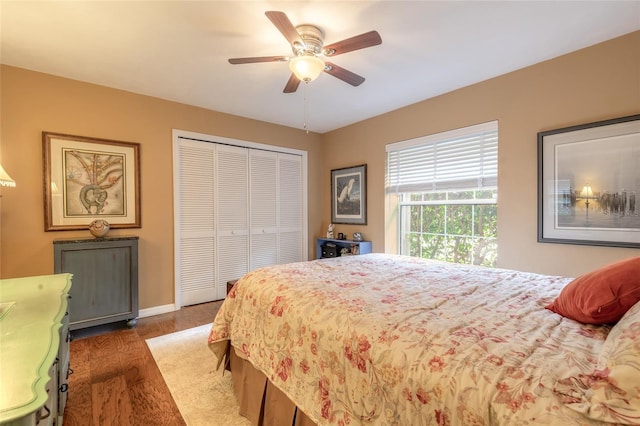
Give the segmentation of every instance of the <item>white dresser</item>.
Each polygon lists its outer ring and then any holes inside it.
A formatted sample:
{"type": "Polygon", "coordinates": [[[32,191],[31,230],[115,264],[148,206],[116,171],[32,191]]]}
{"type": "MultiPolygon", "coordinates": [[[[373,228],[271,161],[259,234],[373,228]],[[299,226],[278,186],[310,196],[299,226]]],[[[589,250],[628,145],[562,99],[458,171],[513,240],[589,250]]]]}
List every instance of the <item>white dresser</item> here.
{"type": "Polygon", "coordinates": [[[71,287],[71,273],[1,280],[0,281],[0,426],[33,425],[45,426],[62,425],[62,421],[68,388],[69,358],[69,333],[68,294],[71,287]]]}

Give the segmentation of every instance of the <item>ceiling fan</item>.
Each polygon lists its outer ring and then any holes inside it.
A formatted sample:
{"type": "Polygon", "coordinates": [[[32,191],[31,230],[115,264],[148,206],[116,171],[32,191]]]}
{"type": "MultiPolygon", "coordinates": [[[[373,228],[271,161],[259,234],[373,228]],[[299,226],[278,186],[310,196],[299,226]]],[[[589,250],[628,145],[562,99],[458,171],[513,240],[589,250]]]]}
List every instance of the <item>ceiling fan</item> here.
{"type": "Polygon", "coordinates": [[[319,76],[323,71],[353,86],[358,86],[364,82],[365,78],[325,60],[327,58],[335,56],[352,51],[378,45],[382,43],[381,37],[377,31],[371,31],[325,46],[322,32],[318,27],[306,24],[295,27],[288,18],[285,13],[277,11],[268,11],[264,13],[290,43],[294,56],[277,56],[234,58],[229,59],[230,64],[242,64],[264,62],[288,62],[292,73],[283,91],[285,93],[292,93],[296,91],[301,81],[310,82],[319,76]]]}

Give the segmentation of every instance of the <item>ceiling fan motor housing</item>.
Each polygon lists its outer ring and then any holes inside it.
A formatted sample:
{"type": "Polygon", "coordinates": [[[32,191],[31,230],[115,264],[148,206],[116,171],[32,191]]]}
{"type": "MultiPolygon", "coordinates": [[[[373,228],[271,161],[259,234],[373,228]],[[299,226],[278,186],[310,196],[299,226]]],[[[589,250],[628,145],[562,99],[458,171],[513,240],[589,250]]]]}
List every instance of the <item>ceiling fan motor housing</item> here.
{"type": "Polygon", "coordinates": [[[304,46],[300,46],[296,42],[292,47],[293,52],[297,55],[318,55],[322,53],[323,41],[324,36],[322,32],[318,27],[311,25],[305,25],[307,24],[295,27],[304,43],[304,46]]]}

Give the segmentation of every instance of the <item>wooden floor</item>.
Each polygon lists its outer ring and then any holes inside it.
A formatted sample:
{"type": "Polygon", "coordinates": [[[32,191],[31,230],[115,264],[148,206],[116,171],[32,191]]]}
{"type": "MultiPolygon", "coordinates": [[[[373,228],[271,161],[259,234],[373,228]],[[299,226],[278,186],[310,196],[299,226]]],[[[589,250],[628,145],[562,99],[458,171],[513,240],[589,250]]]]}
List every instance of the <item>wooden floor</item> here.
{"type": "Polygon", "coordinates": [[[118,325],[119,330],[110,325],[110,330],[100,329],[72,331],[73,340],[70,344],[70,366],[74,373],[70,375],[68,398],[63,421],[64,426],[86,425],[169,425],[173,426],[185,424],[145,342],[146,339],[198,326],[212,322],[222,302],[212,302],[183,308],[175,312],[139,319],[136,328],[130,329],[123,325],[118,325]]]}

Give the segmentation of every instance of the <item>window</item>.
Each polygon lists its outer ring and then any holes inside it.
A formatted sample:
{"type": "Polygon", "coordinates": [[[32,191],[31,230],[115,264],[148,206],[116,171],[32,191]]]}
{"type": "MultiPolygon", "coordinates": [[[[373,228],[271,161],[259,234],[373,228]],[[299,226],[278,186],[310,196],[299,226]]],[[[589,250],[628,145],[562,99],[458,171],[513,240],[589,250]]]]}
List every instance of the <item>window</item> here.
{"type": "Polygon", "coordinates": [[[497,254],[497,168],[498,134],[497,123],[495,121],[452,131],[387,145],[386,192],[388,203],[386,222],[394,225],[391,233],[397,239],[392,245],[397,253],[458,263],[496,266],[497,254]]]}

